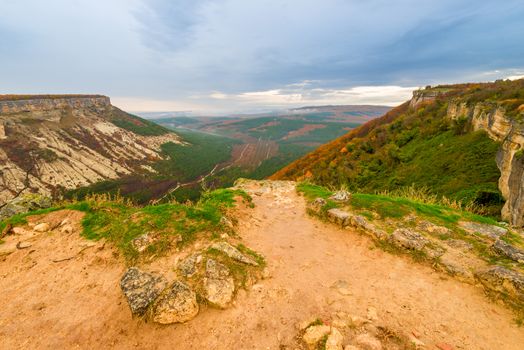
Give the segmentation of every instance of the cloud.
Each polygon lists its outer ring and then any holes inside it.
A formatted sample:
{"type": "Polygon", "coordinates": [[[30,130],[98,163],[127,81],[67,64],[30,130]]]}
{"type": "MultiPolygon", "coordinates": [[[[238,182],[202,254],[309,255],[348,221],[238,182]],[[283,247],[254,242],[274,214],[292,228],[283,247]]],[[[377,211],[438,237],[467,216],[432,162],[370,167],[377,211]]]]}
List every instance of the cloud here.
{"type": "Polygon", "coordinates": [[[277,105],[323,101],[374,101],[392,103],[400,99],[400,95],[388,91],[387,86],[407,89],[421,85],[501,78],[523,70],[524,45],[520,44],[524,30],[524,3],[520,0],[493,1],[487,0],[450,0],[430,1],[408,0],[286,0],[114,0],[110,1],[30,0],[20,1],[0,0],[0,75],[4,92],[16,93],[101,93],[124,98],[128,101],[173,101],[169,106],[189,106],[202,110],[216,108],[233,110],[256,108],[265,101],[277,105]],[[379,96],[358,90],[377,86],[379,96]]]}

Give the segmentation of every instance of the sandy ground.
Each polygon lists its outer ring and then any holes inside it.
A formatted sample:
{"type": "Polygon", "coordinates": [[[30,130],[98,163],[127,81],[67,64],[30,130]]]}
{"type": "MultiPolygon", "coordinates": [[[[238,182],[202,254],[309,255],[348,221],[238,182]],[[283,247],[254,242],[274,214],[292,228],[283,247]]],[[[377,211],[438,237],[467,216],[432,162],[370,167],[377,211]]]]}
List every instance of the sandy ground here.
{"type": "MultiPolygon", "coordinates": [[[[524,329],[516,326],[510,311],[491,302],[476,288],[451,279],[424,266],[416,265],[407,258],[392,255],[373,248],[372,242],[356,233],[330,226],[306,215],[304,200],[296,195],[291,185],[276,189],[253,187],[255,208],[240,214],[239,232],[246,244],[265,255],[272,277],[261,281],[247,291],[240,291],[233,306],[228,310],[202,309],[198,317],[186,324],[161,326],[133,318],[118,286],[119,280],[126,267],[110,245],[100,242],[94,245],[78,236],[79,226],[70,234],[56,232],[41,234],[30,239],[32,246],[0,259],[0,287],[2,303],[0,310],[0,349],[263,349],[296,349],[297,323],[317,316],[327,320],[338,311],[364,316],[369,305],[377,309],[380,323],[396,331],[419,334],[427,349],[437,349],[434,344],[444,342],[453,345],[455,349],[521,349],[524,342],[524,329]],[[347,291],[344,296],[332,285],[339,280],[347,281],[347,291]]],[[[79,216],[73,212],[52,213],[55,223],[67,215],[78,222],[79,216]]]]}

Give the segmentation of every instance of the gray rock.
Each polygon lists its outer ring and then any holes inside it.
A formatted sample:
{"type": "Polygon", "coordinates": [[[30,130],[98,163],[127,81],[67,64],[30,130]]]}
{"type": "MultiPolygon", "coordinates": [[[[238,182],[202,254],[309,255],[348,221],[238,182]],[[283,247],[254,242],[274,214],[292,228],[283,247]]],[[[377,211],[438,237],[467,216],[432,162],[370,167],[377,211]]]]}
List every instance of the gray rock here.
{"type": "Polygon", "coordinates": [[[178,265],[178,269],[184,277],[192,277],[197,271],[198,264],[202,258],[202,256],[198,254],[195,254],[191,255],[185,259],[178,265]]]}
{"type": "Polygon", "coordinates": [[[319,215],[323,207],[324,206],[328,203],[327,202],[325,199],[321,198],[316,198],[316,199],[308,204],[308,209],[313,212],[319,215]]]}
{"type": "Polygon", "coordinates": [[[225,266],[212,259],[208,259],[206,265],[206,276],[204,279],[204,288],[206,299],[213,304],[221,308],[226,308],[230,303],[233,297],[235,289],[234,280],[230,275],[229,269],[225,266]]]}
{"type": "Polygon", "coordinates": [[[476,272],[475,277],[489,290],[508,295],[522,303],[524,300],[524,275],[515,271],[499,266],[493,266],[476,272]]]}
{"type": "Polygon", "coordinates": [[[462,240],[458,239],[450,239],[444,241],[446,245],[447,245],[450,247],[467,251],[473,249],[473,245],[472,244],[462,240]]]}
{"type": "Polygon", "coordinates": [[[515,247],[514,246],[503,241],[499,239],[492,245],[492,249],[497,255],[503,256],[520,263],[524,263],[524,251],[515,247]]]}
{"type": "Polygon", "coordinates": [[[436,225],[428,221],[422,221],[418,223],[417,228],[418,230],[426,232],[431,234],[442,235],[448,235],[453,232],[449,229],[443,226],[436,225]]]}
{"type": "Polygon", "coordinates": [[[231,258],[242,263],[254,266],[258,266],[258,263],[251,258],[246,256],[243,254],[236,248],[230,245],[229,243],[225,242],[212,243],[211,248],[222,252],[231,258]]]}
{"type": "Polygon", "coordinates": [[[387,238],[387,233],[384,231],[378,228],[374,225],[368,222],[366,218],[362,216],[358,215],[353,215],[350,220],[350,224],[354,227],[358,229],[360,229],[366,232],[367,233],[371,233],[375,238],[379,240],[383,240],[387,238]]]}
{"type": "Polygon", "coordinates": [[[330,199],[337,202],[346,202],[350,200],[351,199],[351,195],[348,191],[342,190],[340,190],[336,192],[331,196],[328,198],[330,199]]]}
{"type": "Polygon", "coordinates": [[[429,240],[424,237],[420,234],[416,232],[409,229],[403,228],[399,228],[390,235],[389,240],[392,244],[400,248],[404,248],[413,250],[422,251],[425,246],[429,243],[429,240]]]}
{"type": "Polygon", "coordinates": [[[30,212],[35,210],[48,208],[53,204],[50,198],[43,196],[39,194],[24,194],[8,202],[4,207],[0,209],[0,220],[6,219],[17,214],[30,212]]]}
{"type": "Polygon", "coordinates": [[[165,289],[167,282],[164,277],[144,272],[135,267],[131,267],[124,274],[120,282],[120,286],[123,292],[126,297],[131,310],[134,315],[143,315],[146,311],[148,307],[161,293],[165,289]]]}
{"type": "Polygon", "coordinates": [[[193,319],[199,313],[199,307],[196,298],[196,293],[181,281],[175,281],[170,288],[157,299],[153,306],[153,321],[162,324],[182,323],[193,319]]]}
{"type": "Polygon", "coordinates": [[[336,224],[341,226],[344,227],[350,224],[351,214],[343,210],[336,208],[332,208],[327,211],[327,216],[329,221],[336,224]]]}
{"type": "Polygon", "coordinates": [[[501,236],[506,234],[508,230],[504,228],[498,226],[473,222],[465,221],[460,221],[459,224],[463,229],[470,233],[478,233],[483,236],[495,239],[499,238],[501,236]]]}

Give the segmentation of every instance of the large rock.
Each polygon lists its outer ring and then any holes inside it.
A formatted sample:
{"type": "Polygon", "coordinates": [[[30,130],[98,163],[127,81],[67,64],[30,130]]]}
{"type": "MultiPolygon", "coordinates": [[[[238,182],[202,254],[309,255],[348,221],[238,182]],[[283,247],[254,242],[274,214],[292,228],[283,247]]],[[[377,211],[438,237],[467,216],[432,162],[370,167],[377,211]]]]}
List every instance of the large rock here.
{"type": "Polygon", "coordinates": [[[199,313],[199,307],[196,298],[196,293],[181,281],[175,281],[156,301],[153,306],[153,321],[162,324],[182,323],[193,319],[199,313]]]}
{"type": "Polygon", "coordinates": [[[234,279],[233,279],[228,268],[222,264],[212,259],[208,259],[206,265],[206,276],[204,279],[204,288],[206,299],[212,304],[221,308],[226,308],[230,303],[233,297],[235,289],[234,279]]]}
{"type": "Polygon", "coordinates": [[[343,210],[336,208],[332,208],[327,211],[327,216],[329,221],[336,224],[341,226],[344,227],[350,224],[351,214],[343,210]]]}
{"type": "Polygon", "coordinates": [[[331,332],[331,328],[330,326],[322,325],[315,325],[307,328],[304,334],[303,339],[310,349],[315,348],[318,343],[326,336],[331,332]]]}
{"type": "Polygon", "coordinates": [[[483,236],[488,237],[492,239],[497,239],[501,236],[506,234],[508,230],[504,228],[497,226],[493,225],[474,222],[464,221],[459,221],[459,225],[465,230],[470,233],[477,233],[483,236]]]}
{"type": "Polygon", "coordinates": [[[422,251],[429,242],[429,240],[424,237],[420,234],[416,232],[409,229],[403,228],[399,228],[390,235],[389,240],[392,244],[398,247],[413,250],[422,251]]]}
{"type": "Polygon", "coordinates": [[[164,277],[144,272],[135,267],[130,267],[123,276],[120,282],[120,286],[123,292],[126,297],[131,310],[134,315],[143,315],[149,306],[161,293],[165,289],[167,282],[164,277]]]}
{"type": "Polygon", "coordinates": [[[48,208],[53,204],[50,198],[37,194],[24,194],[8,202],[9,203],[0,209],[0,220],[6,219],[17,214],[25,213],[36,210],[48,208]]]}
{"type": "Polygon", "coordinates": [[[211,244],[211,248],[222,252],[231,258],[237,261],[245,264],[254,266],[258,266],[257,262],[251,258],[244,255],[236,248],[226,242],[218,242],[211,244]]]}
{"type": "Polygon", "coordinates": [[[178,265],[178,269],[180,272],[184,277],[191,277],[197,272],[198,266],[203,257],[199,254],[193,254],[186,258],[178,265]]]}
{"type": "Polygon", "coordinates": [[[505,294],[516,300],[520,303],[524,302],[524,275],[515,271],[510,270],[501,266],[493,266],[483,270],[477,271],[475,275],[486,288],[492,291],[505,294]]]}
{"type": "Polygon", "coordinates": [[[497,254],[503,256],[520,263],[524,263],[524,251],[515,247],[514,246],[503,241],[499,239],[500,240],[496,240],[491,249],[497,254]]]}
{"type": "Polygon", "coordinates": [[[351,195],[348,191],[342,190],[340,190],[336,192],[331,196],[328,198],[330,199],[337,202],[346,202],[350,200],[351,199],[351,195]]]}

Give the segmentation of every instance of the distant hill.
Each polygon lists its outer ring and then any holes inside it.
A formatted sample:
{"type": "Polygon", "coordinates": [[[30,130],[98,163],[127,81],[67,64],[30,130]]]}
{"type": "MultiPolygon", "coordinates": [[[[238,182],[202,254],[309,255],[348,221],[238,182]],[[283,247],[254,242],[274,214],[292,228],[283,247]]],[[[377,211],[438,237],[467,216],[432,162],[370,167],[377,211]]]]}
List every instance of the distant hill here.
{"type": "Polygon", "coordinates": [[[294,109],[279,112],[250,115],[214,117],[178,116],[160,118],[151,120],[163,126],[184,134],[188,133],[204,147],[207,139],[223,137],[223,147],[232,147],[230,160],[220,164],[212,175],[206,178],[207,185],[214,187],[229,186],[239,177],[246,177],[260,179],[266,177],[317,147],[346,133],[350,130],[382,114],[391,108],[382,106],[319,106],[294,109]],[[234,144],[227,142],[227,140],[236,140],[234,144]]]}
{"type": "Polygon", "coordinates": [[[377,119],[370,121],[339,138],[322,146],[274,174],[272,179],[307,179],[320,184],[337,187],[344,185],[355,191],[372,192],[395,189],[413,185],[456,200],[471,201],[488,208],[495,215],[505,202],[502,217],[515,224],[524,225],[523,184],[523,156],[524,86],[524,80],[476,84],[442,85],[414,92],[413,99],[399,106],[377,119]]]}

